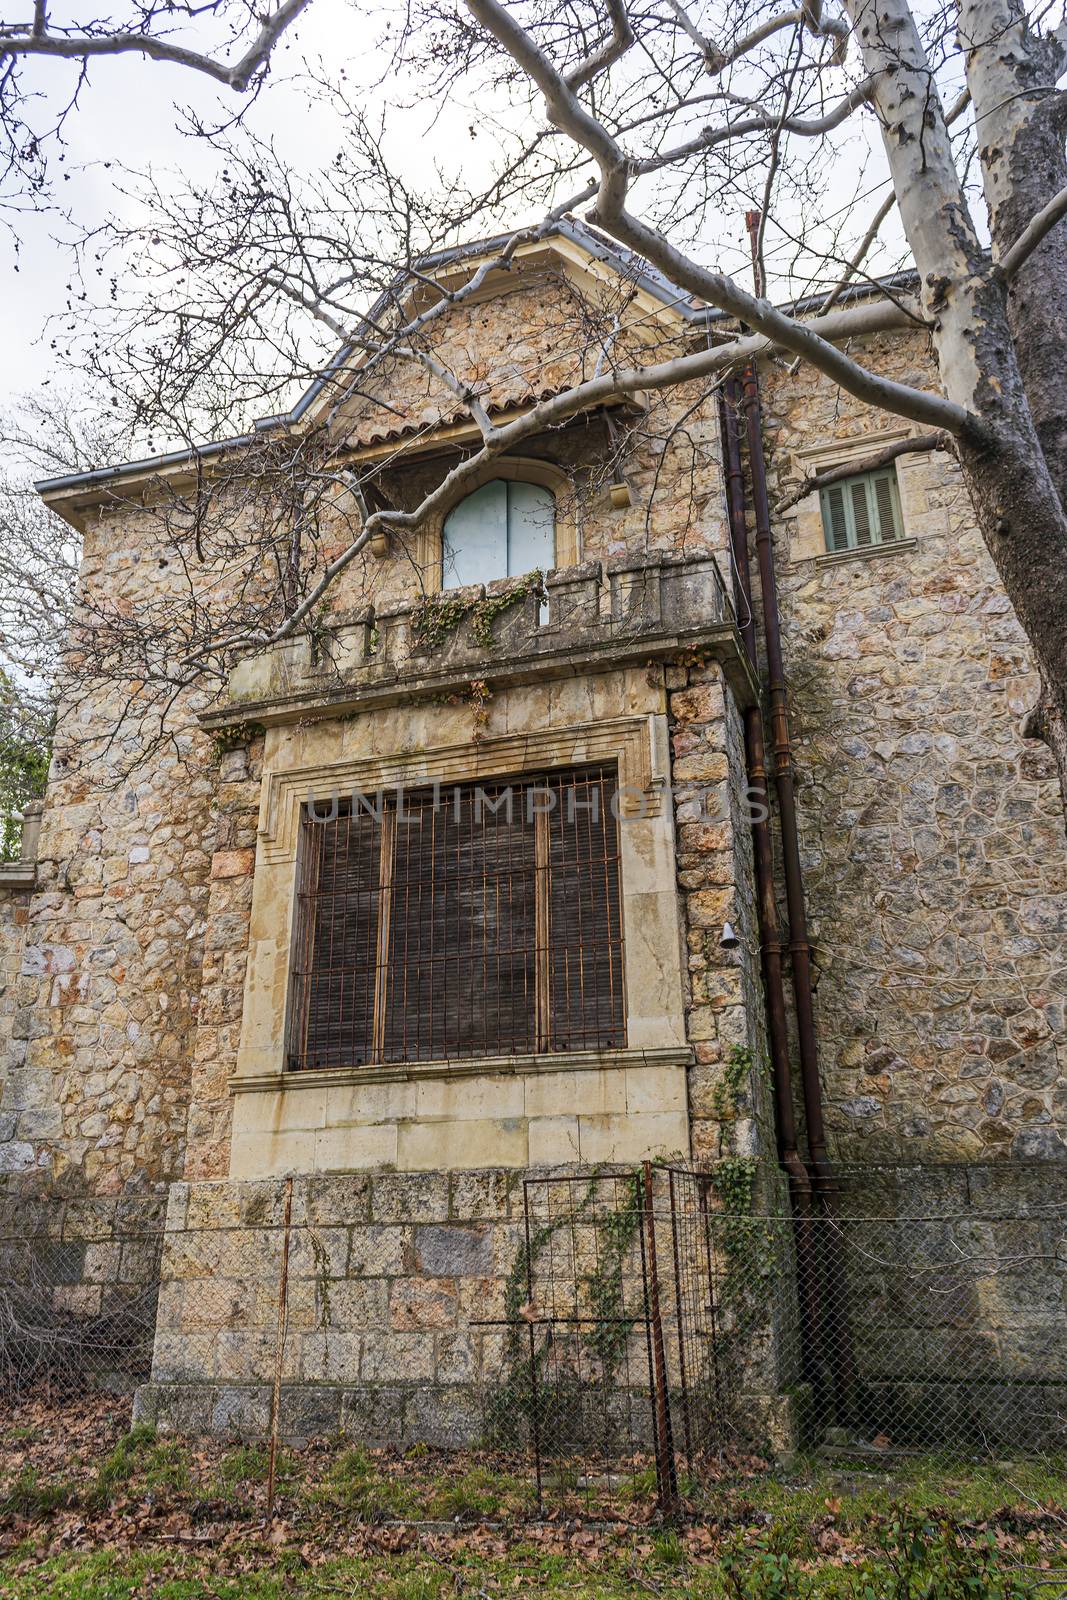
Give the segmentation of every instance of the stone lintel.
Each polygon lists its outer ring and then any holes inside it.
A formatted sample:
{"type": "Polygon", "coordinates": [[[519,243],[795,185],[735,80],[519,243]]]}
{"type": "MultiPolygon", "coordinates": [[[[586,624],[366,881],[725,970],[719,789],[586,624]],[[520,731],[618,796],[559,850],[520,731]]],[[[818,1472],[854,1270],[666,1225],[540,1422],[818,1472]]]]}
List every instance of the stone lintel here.
{"type": "Polygon", "coordinates": [[[37,870],[35,861],[20,861],[18,862],[0,863],[0,892],[35,888],[37,870]]]}

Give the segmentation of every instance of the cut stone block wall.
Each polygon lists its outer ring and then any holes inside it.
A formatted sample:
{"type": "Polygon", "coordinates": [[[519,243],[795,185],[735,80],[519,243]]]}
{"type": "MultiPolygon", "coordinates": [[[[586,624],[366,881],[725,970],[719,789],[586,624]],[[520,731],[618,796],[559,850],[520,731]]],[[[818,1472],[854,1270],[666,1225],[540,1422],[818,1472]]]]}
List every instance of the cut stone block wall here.
{"type": "MultiPolygon", "coordinates": [[[[270,1428],[275,1374],[279,1384],[279,1433],[286,1439],[345,1432],[375,1444],[527,1446],[531,1403],[528,1334],[537,1339],[542,1426],[563,1428],[575,1449],[620,1421],[620,1438],[651,1442],[644,1224],[633,1169],[573,1168],[528,1174],[505,1171],[323,1175],[291,1179],[288,1262],[284,1262],[286,1179],[171,1186],[151,1380],[138,1391],[136,1414],[167,1429],[262,1438],[270,1428]],[[609,1316],[598,1341],[591,1328],[573,1323],[575,1307],[586,1317],[609,1316]],[[634,1318],[619,1344],[613,1316],[634,1318]],[[532,1299],[524,1252],[529,1237],[533,1258],[532,1299]],[[523,1180],[533,1179],[527,1217],[523,1180]]],[[[790,1380],[782,1355],[792,1318],[789,1282],[782,1280],[781,1294],[742,1355],[745,1413],[778,1443],[790,1442],[791,1414],[782,1392],[790,1380]]],[[[668,1383],[676,1392],[679,1379],[670,1225],[663,1174],[654,1179],[654,1210],[668,1383]]],[[[708,1255],[696,1231],[687,1268],[703,1328],[708,1255]]],[[[704,1337],[691,1338],[689,1381],[696,1394],[709,1356],[704,1337]]]]}
{"type": "MultiPolygon", "coordinates": [[[[439,1444],[470,1442],[484,1425],[480,1391],[501,1381],[504,1330],[473,1324],[505,1314],[505,1291],[523,1240],[521,1174],[485,1170],[481,1172],[315,1176],[293,1180],[287,1317],[283,1350],[280,1430],[286,1437],[349,1431],[368,1441],[395,1443],[417,1439],[439,1444]]],[[[285,1184],[280,1179],[246,1183],[176,1184],[171,1188],[152,1381],[138,1396],[138,1414],[165,1427],[262,1435],[268,1428],[278,1332],[285,1184]]]]}
{"type": "Polygon", "coordinates": [[[953,1438],[983,1446],[1009,1440],[1015,1447],[1062,1448],[1067,1444],[1067,1168],[1060,1162],[1005,1162],[844,1169],[840,1172],[838,1207],[850,1293],[852,1347],[864,1402],[884,1433],[901,1445],[953,1438]]]}
{"type": "MultiPolygon", "coordinates": [[[[540,1348],[547,1316],[562,1315],[540,1396],[548,1417],[574,1334],[567,1312],[593,1308],[589,1285],[610,1234],[582,1205],[593,1186],[616,1182],[601,1170],[569,1169],[577,1186],[547,1193],[544,1172],[535,1173],[529,1215],[534,1251],[533,1296],[529,1297],[523,1251],[527,1235],[522,1173],[503,1171],[329,1175],[292,1179],[290,1247],[284,1316],[280,1319],[286,1180],[172,1186],[167,1222],[151,1380],[138,1393],[137,1414],[166,1428],[262,1437],[269,1431],[274,1373],[280,1374],[279,1433],[288,1439],[344,1431],[381,1444],[525,1445],[529,1418],[528,1316],[540,1348]]],[[[778,1176],[763,1185],[775,1212],[737,1235],[737,1216],[711,1228],[717,1282],[709,1292],[704,1226],[687,1226],[685,1181],[678,1189],[680,1232],[673,1236],[661,1174],[654,1203],[668,1385],[680,1406],[674,1261],[688,1284],[691,1421],[709,1449],[728,1443],[783,1451],[807,1441],[866,1446],[880,1437],[895,1447],[1045,1448],[1067,1444],[1067,1180],[1060,1164],[1000,1164],[844,1171],[833,1225],[822,1223],[819,1369],[833,1375],[832,1394],[817,1395],[803,1380],[805,1340],[815,1337],[797,1314],[793,1234],[778,1176]],[[720,1316],[714,1350],[707,1342],[707,1304],[720,1316]],[[830,1240],[844,1293],[832,1287],[830,1240]]],[[[602,1391],[594,1382],[580,1408],[593,1425],[625,1409],[639,1439],[648,1436],[648,1373],[640,1237],[631,1233],[616,1304],[637,1315],[620,1362],[602,1391]]]]}

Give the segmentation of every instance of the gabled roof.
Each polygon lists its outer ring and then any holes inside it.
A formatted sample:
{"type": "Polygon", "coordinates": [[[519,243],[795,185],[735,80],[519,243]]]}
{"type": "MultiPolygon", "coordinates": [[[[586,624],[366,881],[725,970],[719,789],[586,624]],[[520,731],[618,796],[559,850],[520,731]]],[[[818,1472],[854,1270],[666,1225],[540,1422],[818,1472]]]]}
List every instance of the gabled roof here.
{"type": "MultiPolygon", "coordinates": [[[[354,342],[342,347],[289,411],[257,420],[250,432],[206,444],[102,468],[37,481],[34,488],[60,512],[74,518],[78,509],[94,502],[108,485],[131,485],[138,480],[178,472],[194,464],[207,464],[224,453],[249,444],[264,433],[306,427],[324,403],[338,374],[351,367],[357,346],[354,342]]],[[[681,290],[646,261],[585,223],[567,216],[543,231],[538,230],[514,252],[513,259],[520,263],[537,255],[554,255],[574,271],[604,280],[610,277],[627,281],[648,310],[698,330],[730,318],[681,290]]],[[[444,282],[462,282],[513,239],[514,231],[431,253],[417,262],[420,274],[444,282]]],[[[559,371],[548,384],[530,384],[521,390],[502,384],[491,406],[498,411],[544,397],[582,376],[559,371]]],[[[363,327],[373,326],[401,301],[427,290],[402,269],[368,312],[363,327]]],[[[861,282],[849,286],[840,301],[862,298],[876,291],[877,285],[861,282]]],[[[798,314],[817,309],[823,296],[794,302],[785,308],[798,314]]],[[[481,292],[489,298],[508,275],[490,273],[481,292]]],[[[370,437],[395,440],[416,429],[399,427],[370,437]]],[[[898,274],[886,282],[899,287],[913,284],[914,274],[898,274]]],[[[447,431],[451,419],[443,408],[432,426],[447,431]]]]}
{"type": "MultiPolygon", "coordinates": [[[[600,262],[615,275],[626,278],[639,290],[687,322],[704,325],[713,309],[694,301],[642,258],[575,218],[563,217],[540,237],[542,247],[567,243],[591,261],[600,262]]],[[[418,260],[418,271],[439,278],[469,272],[506,246],[514,235],[513,231],[436,252],[418,260]]],[[[342,347],[323,374],[311,384],[290,412],[255,423],[259,429],[300,421],[327,387],[332,377],[352,359],[353,345],[342,347]]],[[[375,324],[396,300],[409,279],[401,270],[368,312],[365,326],[375,324]]]]}
{"type": "MultiPolygon", "coordinates": [[[[307,426],[338,375],[352,364],[355,343],[342,347],[289,411],[257,420],[250,432],[197,446],[101,468],[40,480],[34,486],[45,499],[56,498],[55,510],[73,509],[72,498],[83,504],[108,487],[178,470],[194,463],[209,463],[221,454],[249,444],[265,432],[307,426]]],[[[668,315],[693,324],[706,322],[708,313],[637,256],[575,219],[563,218],[514,252],[517,262],[535,252],[555,254],[578,268],[628,280],[639,295],[668,315]]],[[[512,239],[513,232],[435,252],[418,261],[419,272],[442,281],[462,281],[512,239]]],[[[375,325],[401,300],[417,290],[407,273],[399,271],[390,287],[383,292],[367,314],[364,327],[375,325]]],[[[534,396],[509,392],[505,403],[518,404],[534,396]]],[[[490,278],[485,292],[493,292],[490,278]]]]}

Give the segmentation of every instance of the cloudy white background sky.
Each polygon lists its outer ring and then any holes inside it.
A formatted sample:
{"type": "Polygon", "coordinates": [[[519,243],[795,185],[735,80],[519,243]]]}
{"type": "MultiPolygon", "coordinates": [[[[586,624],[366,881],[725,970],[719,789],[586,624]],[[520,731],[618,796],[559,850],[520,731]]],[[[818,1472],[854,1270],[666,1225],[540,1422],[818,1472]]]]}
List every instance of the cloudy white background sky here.
{"type": "MultiPolygon", "coordinates": [[[[363,85],[368,105],[407,106],[391,115],[391,155],[410,181],[417,181],[441,162],[474,174],[488,170],[493,141],[484,134],[473,142],[468,131],[478,109],[454,99],[443,109],[421,100],[418,82],[374,86],[386,59],[378,44],[383,20],[344,0],[315,0],[278,51],[267,86],[249,114],[250,126],[274,139],[295,170],[309,170],[330,157],[340,133],[327,105],[311,101],[299,78],[304,64],[322,58],[335,71],[343,65],[349,82],[363,85]]],[[[94,63],[77,114],[68,121],[63,164],[52,155],[58,199],[81,225],[92,225],[117,212],[133,221],[133,207],[116,183],[118,163],[208,178],[219,160],[209,145],[181,133],[183,108],[191,108],[205,121],[234,114],[235,97],[190,71],[126,56],[94,63]]],[[[0,339],[4,353],[0,405],[6,408],[23,393],[44,383],[63,382],[51,343],[48,313],[63,305],[71,267],[69,229],[60,214],[13,216],[22,244],[17,254],[10,238],[0,235],[0,339]]],[[[744,271],[747,252],[742,215],[753,196],[738,193],[736,209],[710,226],[706,257],[733,270],[744,271]]],[[[856,174],[865,150],[877,144],[877,133],[869,118],[846,145],[831,184],[830,204],[847,205],[856,189],[856,174]]],[[[35,88],[55,105],[70,92],[74,72],[68,64],[42,60],[28,69],[35,88]]],[[[869,192],[883,175],[878,153],[861,186],[869,192]]],[[[878,192],[862,203],[858,232],[878,203],[878,192]]]]}

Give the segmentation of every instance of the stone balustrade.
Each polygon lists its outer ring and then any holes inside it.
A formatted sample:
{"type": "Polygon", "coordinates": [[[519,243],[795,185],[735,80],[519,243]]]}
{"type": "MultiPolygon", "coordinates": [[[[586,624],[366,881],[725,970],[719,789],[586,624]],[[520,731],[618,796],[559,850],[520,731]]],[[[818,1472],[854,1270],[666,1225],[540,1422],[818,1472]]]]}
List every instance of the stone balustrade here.
{"type": "Polygon", "coordinates": [[[20,857],[18,861],[0,862],[0,890],[12,890],[31,889],[35,886],[38,847],[43,810],[43,801],[35,800],[27,803],[23,809],[20,842],[20,857]]]}
{"type": "Polygon", "coordinates": [[[740,700],[746,704],[753,693],[730,600],[715,558],[659,553],[555,570],[542,579],[533,575],[451,590],[423,599],[384,604],[344,615],[321,635],[303,634],[236,663],[223,701],[202,719],[209,729],[242,720],[267,724],[389,704],[418,695],[456,693],[479,679],[492,687],[605,670],[636,661],[666,660],[694,649],[722,662],[740,700]]]}

